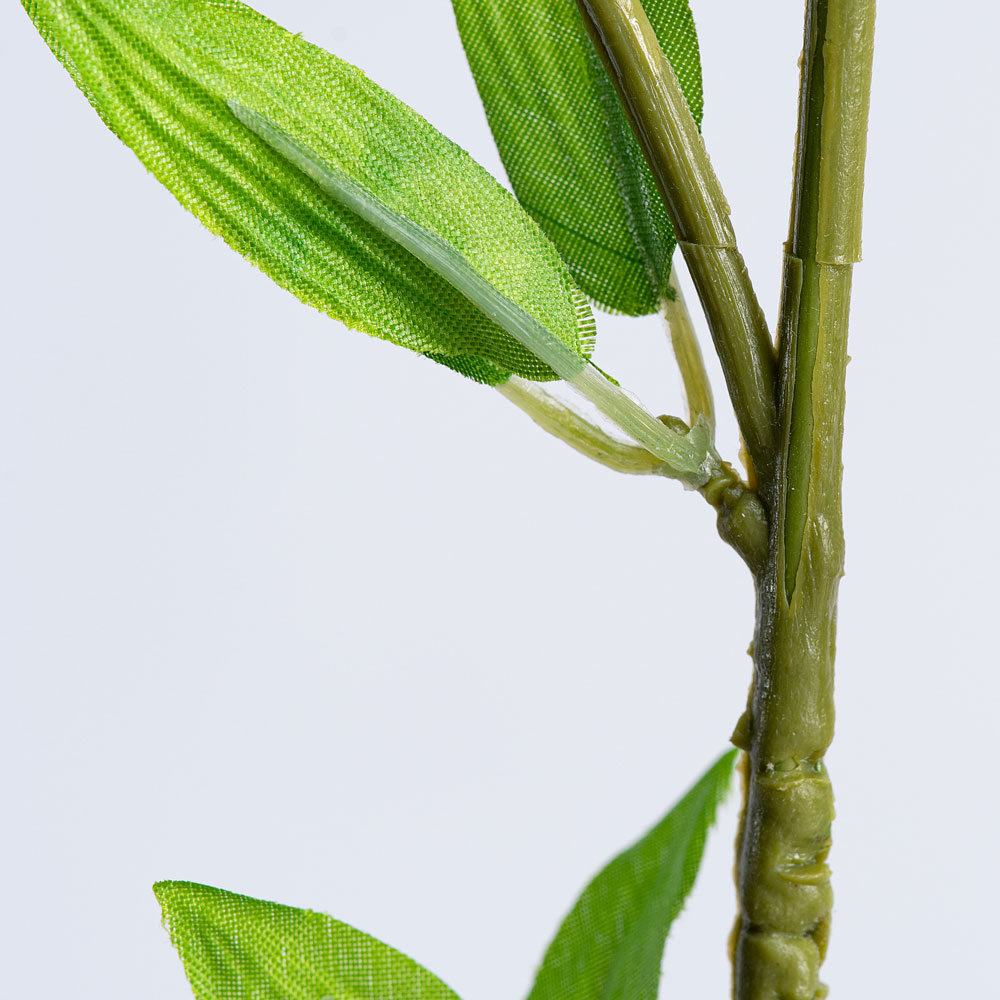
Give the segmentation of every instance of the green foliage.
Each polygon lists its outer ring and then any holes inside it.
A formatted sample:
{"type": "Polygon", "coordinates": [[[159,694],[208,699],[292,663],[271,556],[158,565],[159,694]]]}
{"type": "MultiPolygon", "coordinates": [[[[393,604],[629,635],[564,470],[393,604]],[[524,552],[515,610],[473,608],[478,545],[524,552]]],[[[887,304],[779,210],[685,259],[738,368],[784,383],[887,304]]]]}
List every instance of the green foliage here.
{"type": "Polygon", "coordinates": [[[544,364],[579,391],[662,462],[662,471],[698,487],[706,481],[709,435],[703,424],[677,431],[668,428],[621,390],[617,383],[590,364],[503,290],[512,284],[501,274],[494,285],[447,240],[399,213],[377,193],[360,185],[335,165],[328,162],[268,118],[234,101],[228,102],[236,118],[312,179],[322,190],[412,254],[457,289],[544,364]]]}
{"type": "Polygon", "coordinates": [[[556,336],[504,291],[513,283],[514,295],[530,293],[530,289],[518,288],[525,276],[516,272],[494,274],[492,281],[441,235],[420,225],[391,206],[377,189],[361,186],[335,165],[328,162],[266,117],[233,101],[229,101],[230,110],[248,127],[316,183],[325,192],[408,251],[447,281],[560,377],[571,380],[577,378],[587,366],[587,361],[556,336]]]}
{"type": "Polygon", "coordinates": [[[393,997],[426,1000],[458,1000],[457,995],[429,971],[377,939],[323,914],[264,901],[191,882],[163,881],[153,887],[172,941],[178,952],[197,1000],[388,1000],[393,997]]]}
{"type": "Polygon", "coordinates": [[[670,928],[692,886],[699,866],[707,833],[730,783],[736,751],[730,751],[717,761],[655,828],[603,869],[581,894],[549,947],[528,1000],[656,1000],[664,945],[670,928]]]}
{"type": "MultiPolygon", "coordinates": [[[[634,315],[656,311],[666,292],[675,240],[669,216],[607,73],[586,32],[576,4],[569,0],[452,0],[461,36],[502,159],[516,194],[561,251],[581,288],[603,307],[634,315]]],[[[688,0],[647,0],[643,7],[677,76],[695,119],[702,121],[702,84],[697,38],[688,0]]]]}
{"type": "MultiPolygon", "coordinates": [[[[167,927],[198,1000],[389,1000],[393,997],[426,1000],[458,1000],[452,990],[420,965],[382,942],[326,915],[259,900],[191,882],[165,881],[153,886],[167,927]]],[[[610,863],[586,888],[551,943],[528,1000],[655,1000],[665,939],[695,879],[708,830],[730,783],[736,751],[730,751],[717,761],[654,829],[610,863]]]]}
{"type": "MultiPolygon", "coordinates": [[[[837,586],[844,567],[840,501],[845,366],[852,264],[859,259],[863,174],[876,0],[807,0],[792,217],[779,324],[780,364],[737,245],[726,201],[698,133],[702,108],[700,60],[687,0],[594,0],[452,0],[463,42],[518,202],[465,153],[362,73],[233,0],[21,0],[44,39],[110,128],[193,214],[283,287],[348,325],[409,348],[501,390],[542,425],[585,453],[621,471],[670,475],[701,491],[719,512],[719,530],[747,559],[759,588],[747,804],[737,856],[741,918],[734,946],[734,994],[743,999],[826,996],[818,976],[828,940],[831,898],[826,860],[834,801],[822,757],[833,736],[833,663],[837,586]],[[656,310],[667,298],[693,423],[655,417],[589,362],[595,330],[584,293],[606,308],[636,315],[656,310]],[[752,465],[749,485],[741,482],[713,448],[711,395],[681,301],[667,289],[675,237],[671,213],[701,298],[752,465]],[[637,442],[626,445],[512,374],[539,381],[562,377],[637,442]]],[[[329,917],[185,882],[161,882],[154,887],[197,1000],[458,1000],[440,980],[387,945],[329,917]]],[[[736,750],[721,757],[658,825],[600,872],[579,898],[546,953],[528,1000],[656,1000],[665,938],[695,880],[709,826],[729,784],[736,750]]]]}
{"type": "Polygon", "coordinates": [[[290,292],[350,326],[425,354],[480,381],[497,384],[513,373],[538,381],[555,374],[438,274],[327,194],[233,117],[227,99],[256,110],[399,214],[444,240],[481,275],[582,359],[592,350],[593,319],[556,248],[510,194],[465,153],[412,110],[355,69],[234,0],[189,3],[182,0],[22,0],[40,33],[110,128],[133,149],[143,163],[205,225],[290,292]]]}

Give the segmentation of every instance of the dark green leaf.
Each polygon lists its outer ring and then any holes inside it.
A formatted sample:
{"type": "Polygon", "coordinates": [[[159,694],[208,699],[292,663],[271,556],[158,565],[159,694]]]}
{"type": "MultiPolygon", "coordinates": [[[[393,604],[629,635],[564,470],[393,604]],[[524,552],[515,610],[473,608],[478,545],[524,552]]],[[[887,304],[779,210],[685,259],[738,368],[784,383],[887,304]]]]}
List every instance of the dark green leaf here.
{"type": "MultiPolygon", "coordinates": [[[[499,150],[515,193],[559,248],[581,288],[596,302],[612,310],[637,315],[656,311],[666,289],[675,241],[668,215],[610,80],[589,39],[573,0],[453,0],[459,30],[499,150]]],[[[687,0],[648,0],[643,6],[673,67],[697,122],[702,113],[701,74],[696,32],[687,0]]]]}

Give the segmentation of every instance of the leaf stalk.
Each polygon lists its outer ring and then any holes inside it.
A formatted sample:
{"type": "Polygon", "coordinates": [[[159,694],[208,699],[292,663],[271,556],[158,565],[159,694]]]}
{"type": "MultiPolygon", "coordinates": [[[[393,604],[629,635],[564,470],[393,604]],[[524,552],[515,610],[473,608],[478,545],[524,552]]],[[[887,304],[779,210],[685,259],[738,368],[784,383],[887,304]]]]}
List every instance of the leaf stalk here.
{"type": "Polygon", "coordinates": [[[668,288],[673,297],[665,297],[663,304],[663,315],[668,328],[672,349],[681,375],[688,411],[688,423],[693,426],[700,417],[705,421],[711,431],[714,443],[715,416],[713,394],[698,340],[686,301],[677,279],[676,269],[671,269],[668,288]]]}
{"type": "Polygon", "coordinates": [[[509,380],[496,386],[497,391],[520,409],[545,431],[592,460],[616,472],[635,475],[664,475],[664,463],[645,448],[616,439],[572,409],[536,383],[512,375],[509,380]]]}

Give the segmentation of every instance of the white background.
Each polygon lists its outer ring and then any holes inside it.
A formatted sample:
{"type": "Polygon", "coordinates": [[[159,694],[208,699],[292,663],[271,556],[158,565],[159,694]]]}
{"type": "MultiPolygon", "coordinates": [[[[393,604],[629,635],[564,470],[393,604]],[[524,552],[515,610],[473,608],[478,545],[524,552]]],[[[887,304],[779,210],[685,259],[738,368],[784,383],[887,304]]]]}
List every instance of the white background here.
{"type": "MultiPolygon", "coordinates": [[[[656,819],[723,747],[746,698],[752,587],[737,558],[716,539],[708,505],[669,482],[615,476],[549,439],[497,394],[395,347],[346,330],[282,292],[189,218],[100,123],[14,2],[0,9],[0,77],[4,108],[0,520],[4,904],[0,915],[8,996],[180,1000],[190,994],[148,887],[159,877],[192,879],[333,914],[414,955],[469,1000],[514,1000],[526,992],[545,943],[588,876],[656,819]]],[[[837,794],[835,931],[825,974],[837,997],[988,996],[995,981],[997,616],[995,263],[997,144],[992,4],[883,1],[879,15],[863,262],[856,270],[845,484],[848,565],[840,609],[837,740],[829,758],[837,794]]],[[[765,308],[773,321],[787,211],[802,3],[695,2],[707,79],[705,133],[765,308]]],[[[503,176],[446,2],[268,2],[263,11],[363,68],[503,176]]],[[[735,806],[727,807],[694,895],[667,948],[663,997],[725,997],[735,806]]],[[[681,411],[680,392],[658,322],[600,317],[599,360],[658,411],[681,411]]],[[[731,456],[736,432],[727,423],[721,441],[731,456]]]]}

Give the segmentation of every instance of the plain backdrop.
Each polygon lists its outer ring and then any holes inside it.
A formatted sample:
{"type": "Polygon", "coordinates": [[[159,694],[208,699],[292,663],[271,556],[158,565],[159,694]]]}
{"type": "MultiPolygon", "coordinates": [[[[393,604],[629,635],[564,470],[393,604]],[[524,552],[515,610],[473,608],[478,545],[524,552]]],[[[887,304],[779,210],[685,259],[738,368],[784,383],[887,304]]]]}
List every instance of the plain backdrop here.
{"type": "MultiPolygon", "coordinates": [[[[4,994],[13,997],[179,1000],[190,995],[148,887],[156,878],[186,878],[333,914],[412,954],[470,1000],[515,1000],[526,992],[545,944],[587,878],[658,818],[726,744],[749,685],[752,587],[738,559],[717,540],[709,507],[671,482],[616,476],[548,438],[497,394],[394,346],[351,332],[292,299],[199,226],[100,123],[15,2],[0,7],[0,84],[3,94],[2,362],[0,366],[0,607],[4,994]]],[[[837,997],[986,997],[994,987],[997,803],[996,369],[997,106],[993,46],[1000,18],[992,4],[883,1],[879,13],[862,264],[855,273],[845,482],[848,571],[841,590],[837,738],[829,759],[836,790],[834,935],[825,974],[837,997]]],[[[802,10],[800,0],[696,2],[706,87],[705,139],[732,204],[741,244],[772,323],[787,216],[802,10]]],[[[446,2],[266,2],[261,10],[364,69],[503,177],[446,2]]],[[[667,947],[662,997],[718,998],[729,989],[725,947],[735,905],[730,869],[737,807],[724,809],[694,894],[667,947]]],[[[600,316],[598,359],[658,412],[683,409],[660,322],[600,316]]],[[[737,435],[727,414],[719,438],[731,457],[737,435]]]]}

